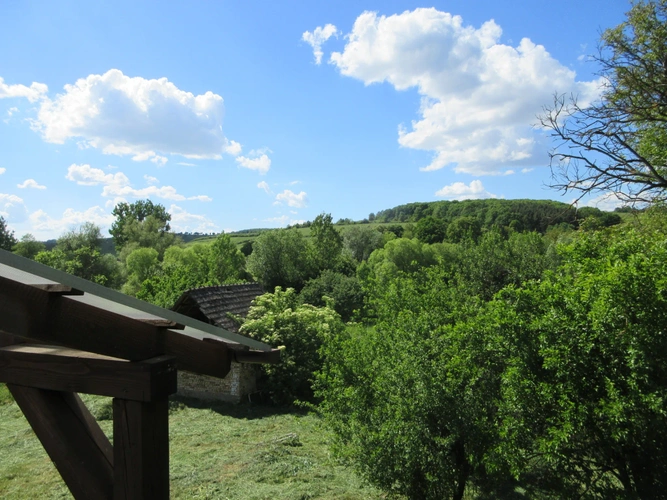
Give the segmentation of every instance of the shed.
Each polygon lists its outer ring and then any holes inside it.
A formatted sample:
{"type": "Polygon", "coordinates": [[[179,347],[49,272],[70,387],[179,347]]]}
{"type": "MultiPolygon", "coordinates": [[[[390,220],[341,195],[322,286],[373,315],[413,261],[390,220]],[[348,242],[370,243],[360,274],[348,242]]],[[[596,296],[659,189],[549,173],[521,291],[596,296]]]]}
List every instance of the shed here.
{"type": "Polygon", "coordinates": [[[280,352],[267,345],[215,326],[147,303],[0,249],[0,381],[6,384],[75,498],[140,498],[169,499],[168,396],[176,391],[177,373],[181,369],[218,378],[225,377],[230,369],[232,359],[263,363],[278,362],[280,352]],[[113,397],[113,446],[78,396],[79,392],[113,397]]]}
{"type": "MultiPolygon", "coordinates": [[[[204,287],[188,290],[181,295],[172,308],[176,312],[223,328],[238,334],[239,319],[245,318],[255,298],[265,292],[259,283],[238,284],[204,287]]],[[[183,371],[179,372],[178,391],[181,395],[206,399],[214,399],[239,403],[244,397],[248,397],[257,390],[258,367],[240,358],[234,358],[231,362],[229,374],[224,379],[183,371]]]]}

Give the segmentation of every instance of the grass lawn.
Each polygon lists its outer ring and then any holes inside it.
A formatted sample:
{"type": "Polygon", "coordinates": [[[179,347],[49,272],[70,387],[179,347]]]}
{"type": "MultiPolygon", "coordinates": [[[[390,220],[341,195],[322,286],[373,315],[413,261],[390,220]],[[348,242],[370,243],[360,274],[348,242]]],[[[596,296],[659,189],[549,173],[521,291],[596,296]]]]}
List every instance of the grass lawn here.
{"type": "MultiPolygon", "coordinates": [[[[316,416],[263,406],[200,402],[195,400],[174,399],[170,408],[170,473],[172,498],[193,499],[373,499],[385,498],[381,493],[366,485],[350,470],[333,459],[328,452],[329,435],[316,416]]],[[[18,407],[11,399],[6,388],[0,384],[0,499],[44,499],[71,498],[69,492],[18,407]]],[[[82,397],[106,433],[111,437],[112,427],[111,399],[86,395],[82,397]]]]}

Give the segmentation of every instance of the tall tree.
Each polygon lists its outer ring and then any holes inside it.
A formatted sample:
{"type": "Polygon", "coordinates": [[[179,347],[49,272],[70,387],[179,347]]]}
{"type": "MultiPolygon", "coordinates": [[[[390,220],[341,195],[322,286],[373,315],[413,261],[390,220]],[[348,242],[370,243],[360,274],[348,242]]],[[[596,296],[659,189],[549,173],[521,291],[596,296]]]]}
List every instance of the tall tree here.
{"type": "Polygon", "coordinates": [[[343,239],[334,226],[331,214],[326,214],[322,213],[315,218],[310,227],[311,236],[313,241],[314,261],[319,270],[332,269],[334,268],[343,248],[343,239]]]}
{"type": "Polygon", "coordinates": [[[566,192],[573,191],[582,195],[595,192],[613,192],[621,199],[631,202],[649,202],[667,200],[667,0],[651,0],[635,2],[627,15],[627,20],[616,27],[605,31],[602,36],[599,55],[594,58],[601,66],[602,96],[590,105],[580,105],[575,97],[556,96],[553,106],[546,109],[540,121],[559,142],[551,154],[553,186],[566,192]]]}
{"type": "Polygon", "coordinates": [[[138,201],[130,204],[124,202],[118,203],[111,213],[117,218],[109,231],[113,238],[115,246],[119,249],[131,240],[131,233],[126,228],[131,222],[142,223],[151,216],[152,218],[155,231],[160,234],[168,232],[170,229],[169,221],[171,220],[171,216],[162,204],[154,204],[150,199],[138,201]]]}
{"type": "Polygon", "coordinates": [[[0,249],[11,251],[12,247],[17,243],[17,241],[14,235],[14,231],[11,231],[7,226],[5,219],[0,215],[0,249]]]}

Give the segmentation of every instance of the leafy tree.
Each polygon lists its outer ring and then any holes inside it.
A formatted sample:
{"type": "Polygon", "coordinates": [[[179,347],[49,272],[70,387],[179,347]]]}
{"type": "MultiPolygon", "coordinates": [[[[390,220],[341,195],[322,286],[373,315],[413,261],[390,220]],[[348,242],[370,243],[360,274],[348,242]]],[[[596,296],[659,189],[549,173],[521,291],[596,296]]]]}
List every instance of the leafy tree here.
{"type": "MultiPolygon", "coordinates": [[[[162,234],[169,232],[171,216],[162,204],[154,204],[150,199],[138,201],[130,204],[124,202],[118,203],[111,213],[117,218],[109,231],[113,238],[116,248],[120,249],[132,240],[132,236],[137,232],[137,226],[141,226],[144,221],[150,217],[154,220],[148,225],[152,231],[162,234]],[[134,223],[135,229],[128,229],[127,224],[134,223]]],[[[142,244],[138,246],[148,247],[148,244],[142,244]]]]}
{"type": "Polygon", "coordinates": [[[262,285],[266,290],[272,290],[277,286],[290,287],[300,290],[306,281],[315,275],[311,257],[312,251],[309,244],[296,229],[268,231],[261,233],[253,244],[253,252],[247,259],[247,269],[262,285]]]}
{"type": "Polygon", "coordinates": [[[371,227],[365,226],[352,226],[343,233],[344,246],[358,262],[366,261],[372,252],[377,249],[382,247],[384,243],[383,236],[381,232],[371,227]]]}
{"type": "Polygon", "coordinates": [[[273,401],[280,404],[291,403],[296,400],[310,401],[314,398],[311,386],[314,372],[320,369],[322,363],[319,351],[324,339],[340,334],[344,329],[344,325],[336,312],[330,307],[318,308],[308,304],[300,304],[298,295],[294,289],[289,288],[284,291],[278,286],[274,293],[262,295],[255,300],[244,323],[240,329],[240,333],[282,349],[280,364],[262,366],[265,377],[264,386],[270,394],[273,401]]]}
{"type": "Polygon", "coordinates": [[[12,247],[17,243],[17,241],[14,235],[14,231],[11,231],[8,227],[4,218],[5,217],[0,216],[0,249],[11,251],[12,247]]]}
{"type": "Polygon", "coordinates": [[[33,260],[38,253],[46,250],[45,246],[42,242],[36,241],[35,237],[32,234],[28,233],[22,237],[20,241],[13,246],[12,251],[16,254],[33,260]]]}
{"type": "Polygon", "coordinates": [[[595,59],[601,66],[603,90],[600,100],[589,104],[579,105],[575,95],[568,100],[563,96],[556,96],[554,104],[541,118],[542,125],[548,128],[560,143],[551,154],[554,186],[566,192],[572,190],[584,194],[598,191],[613,192],[620,198],[630,202],[648,202],[666,200],[667,186],[667,89],[667,0],[635,1],[624,23],[603,33],[600,53],[595,59]]]}
{"type": "Polygon", "coordinates": [[[121,285],[122,275],[120,265],[113,255],[101,254],[100,250],[101,234],[99,227],[88,222],[83,224],[78,228],[70,231],[58,238],[56,245],[51,251],[44,251],[37,253],[34,260],[49,266],[97,283],[113,288],[117,288],[121,285]]]}
{"type": "Polygon", "coordinates": [[[356,277],[349,276],[330,270],[325,270],[319,277],[309,280],[299,294],[302,302],[319,307],[324,307],[327,303],[327,298],[333,299],[332,307],[341,317],[344,322],[348,322],[353,318],[355,311],[359,311],[363,308],[365,295],[360,283],[356,277]]]}
{"type": "Polygon", "coordinates": [[[458,243],[466,239],[477,240],[481,234],[481,223],[477,218],[468,216],[461,216],[453,220],[448,226],[446,230],[447,236],[447,240],[454,243],[458,243]]]}
{"type": "Polygon", "coordinates": [[[443,241],[447,235],[447,223],[441,219],[435,218],[431,216],[427,216],[427,217],[420,219],[415,226],[414,233],[417,238],[421,241],[428,244],[439,243],[443,241]]]}
{"type": "Polygon", "coordinates": [[[310,232],[312,240],[314,254],[313,263],[319,270],[332,269],[335,267],[337,261],[340,257],[341,251],[343,247],[343,240],[339,233],[334,226],[331,214],[323,214],[317,216],[312,223],[310,227],[310,232]]]}
{"type": "Polygon", "coordinates": [[[185,248],[174,246],[168,248],[165,252],[163,261],[157,269],[153,267],[157,260],[157,252],[153,249],[136,249],[128,258],[128,270],[131,266],[130,258],[140,251],[142,268],[152,270],[136,277],[139,285],[136,289],[137,297],[164,307],[171,307],[184,291],[194,288],[244,281],[249,277],[244,268],[245,259],[227,234],[221,234],[210,244],[195,244],[185,248]],[[155,263],[150,256],[155,256],[155,263]],[[156,252],[150,254],[145,251],[156,252]]]}
{"type": "Polygon", "coordinates": [[[156,250],[160,259],[163,257],[165,250],[171,246],[180,243],[180,239],[172,233],[163,231],[163,221],[152,215],[150,215],[142,221],[134,220],[127,220],[123,227],[123,231],[126,241],[120,253],[120,258],[124,261],[129,254],[137,248],[152,248],[156,250]]]}
{"type": "Polygon", "coordinates": [[[126,282],[122,288],[123,293],[135,296],[141,287],[141,284],[156,273],[159,268],[158,253],[154,248],[137,248],[129,254],[126,260],[126,267],[128,274],[126,282]]]}

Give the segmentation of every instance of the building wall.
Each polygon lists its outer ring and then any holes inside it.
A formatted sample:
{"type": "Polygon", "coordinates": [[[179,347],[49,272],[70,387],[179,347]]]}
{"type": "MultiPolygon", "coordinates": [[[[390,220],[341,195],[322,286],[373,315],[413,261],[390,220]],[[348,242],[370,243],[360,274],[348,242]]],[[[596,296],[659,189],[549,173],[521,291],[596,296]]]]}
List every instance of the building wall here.
{"type": "Polygon", "coordinates": [[[178,370],[178,395],[203,399],[226,401],[236,403],[240,402],[247,396],[257,391],[257,377],[259,373],[259,367],[251,364],[232,362],[230,371],[224,379],[178,370]]]}

